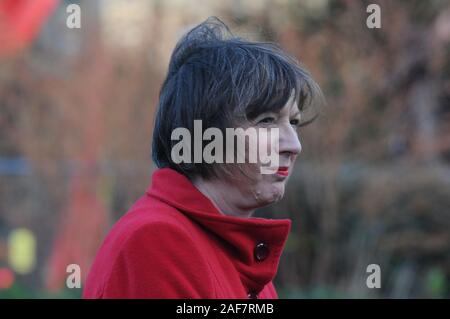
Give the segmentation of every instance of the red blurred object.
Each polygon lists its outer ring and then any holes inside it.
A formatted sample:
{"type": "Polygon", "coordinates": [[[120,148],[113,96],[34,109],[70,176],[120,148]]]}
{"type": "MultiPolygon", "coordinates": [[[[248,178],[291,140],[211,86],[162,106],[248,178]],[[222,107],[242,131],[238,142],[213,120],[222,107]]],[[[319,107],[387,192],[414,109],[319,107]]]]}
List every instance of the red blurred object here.
{"type": "Polygon", "coordinates": [[[38,34],[42,26],[57,6],[59,0],[0,0],[0,56],[12,54],[23,48],[30,43],[38,34]]]}
{"type": "Polygon", "coordinates": [[[69,197],[64,211],[63,211],[61,223],[56,235],[53,249],[49,259],[48,270],[48,275],[46,278],[46,287],[49,292],[57,292],[63,288],[68,274],[66,271],[67,266],[74,263],[80,266],[82,281],[85,279],[87,270],[89,269],[96,252],[104,236],[104,232],[108,225],[108,214],[105,206],[96,193],[99,175],[85,171],[90,169],[81,169],[78,174],[72,177],[71,181],[69,197]]]}
{"type": "Polygon", "coordinates": [[[0,290],[4,290],[8,289],[13,285],[15,278],[14,273],[8,268],[0,268],[0,290]]]}

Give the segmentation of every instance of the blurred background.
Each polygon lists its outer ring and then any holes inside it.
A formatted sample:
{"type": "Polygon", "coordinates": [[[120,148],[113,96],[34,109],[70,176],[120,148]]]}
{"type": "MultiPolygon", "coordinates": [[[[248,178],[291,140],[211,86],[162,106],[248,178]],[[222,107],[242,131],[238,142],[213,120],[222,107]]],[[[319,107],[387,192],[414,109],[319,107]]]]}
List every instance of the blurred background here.
{"type": "Polygon", "coordinates": [[[178,0],[0,0],[0,298],[79,298],[82,290],[66,288],[67,264],[79,264],[84,279],[102,240],[112,225],[146,189],[155,168],[150,158],[152,127],[160,86],[164,78],[172,49],[182,33],[213,15],[225,21],[236,34],[255,40],[275,41],[304,64],[320,85],[327,101],[318,120],[299,131],[303,147],[284,200],[257,213],[261,216],[292,219],[293,225],[275,282],[281,298],[450,298],[450,0],[419,1],[269,0],[196,1],[178,0]],[[366,7],[373,2],[381,7],[381,29],[368,29],[366,7]],[[369,289],[366,285],[368,264],[378,264],[381,269],[381,289],[369,289]],[[81,6],[81,28],[70,29],[66,25],[70,3],[81,6]]]}

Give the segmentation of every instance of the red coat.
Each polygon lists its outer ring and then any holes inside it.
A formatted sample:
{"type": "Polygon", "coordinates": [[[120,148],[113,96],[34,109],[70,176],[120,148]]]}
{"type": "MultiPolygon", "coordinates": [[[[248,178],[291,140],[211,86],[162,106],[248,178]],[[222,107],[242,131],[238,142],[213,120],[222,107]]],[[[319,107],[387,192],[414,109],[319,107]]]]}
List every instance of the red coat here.
{"type": "Polygon", "coordinates": [[[100,248],[86,281],[83,294],[84,298],[271,298],[278,298],[272,282],[276,273],[279,261],[291,224],[290,220],[276,220],[257,218],[242,218],[223,215],[215,207],[211,201],[200,192],[195,187],[186,177],[169,168],[154,171],[151,187],[114,226],[100,248]]]}

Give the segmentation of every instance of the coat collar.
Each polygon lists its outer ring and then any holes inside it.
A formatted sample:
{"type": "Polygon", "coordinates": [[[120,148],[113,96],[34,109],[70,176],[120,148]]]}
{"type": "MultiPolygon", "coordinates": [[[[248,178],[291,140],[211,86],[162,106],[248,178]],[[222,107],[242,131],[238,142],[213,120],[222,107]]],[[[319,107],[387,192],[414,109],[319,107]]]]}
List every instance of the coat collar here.
{"type": "Polygon", "coordinates": [[[148,195],[159,199],[176,208],[192,220],[206,228],[228,244],[232,246],[235,253],[231,259],[240,275],[244,285],[251,291],[258,293],[273,279],[277,271],[279,260],[291,226],[291,221],[287,219],[281,220],[276,220],[252,217],[248,218],[235,217],[221,214],[210,200],[204,195],[183,175],[169,168],[162,168],[155,171],[152,177],[152,184],[147,190],[148,195]],[[256,260],[255,255],[256,246],[262,243],[266,244],[269,250],[268,257],[262,261],[256,260]]]}

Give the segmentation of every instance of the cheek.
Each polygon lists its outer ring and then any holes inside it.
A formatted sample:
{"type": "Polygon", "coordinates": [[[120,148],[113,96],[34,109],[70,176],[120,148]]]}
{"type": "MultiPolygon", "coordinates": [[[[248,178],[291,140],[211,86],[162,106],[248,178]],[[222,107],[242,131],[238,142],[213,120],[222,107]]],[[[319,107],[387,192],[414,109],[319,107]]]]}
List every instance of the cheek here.
{"type": "Polygon", "coordinates": [[[284,194],[285,188],[285,182],[282,181],[274,182],[272,177],[270,176],[265,176],[266,178],[263,177],[258,186],[260,186],[258,188],[260,191],[261,196],[261,200],[262,200],[268,203],[272,203],[281,200],[284,194]]]}
{"type": "MultiPolygon", "coordinates": [[[[279,133],[278,128],[270,130],[265,133],[260,132],[258,136],[257,144],[258,146],[258,156],[266,157],[274,154],[278,154],[279,152],[279,133]]],[[[262,161],[267,162],[269,158],[261,158],[262,161]]]]}
{"type": "Polygon", "coordinates": [[[246,148],[246,158],[248,162],[255,163],[264,163],[266,164],[272,160],[271,156],[274,154],[278,154],[279,150],[279,132],[278,128],[265,129],[259,128],[252,131],[256,134],[251,134],[245,142],[246,148]],[[250,162],[249,159],[253,159],[250,162]]]}

